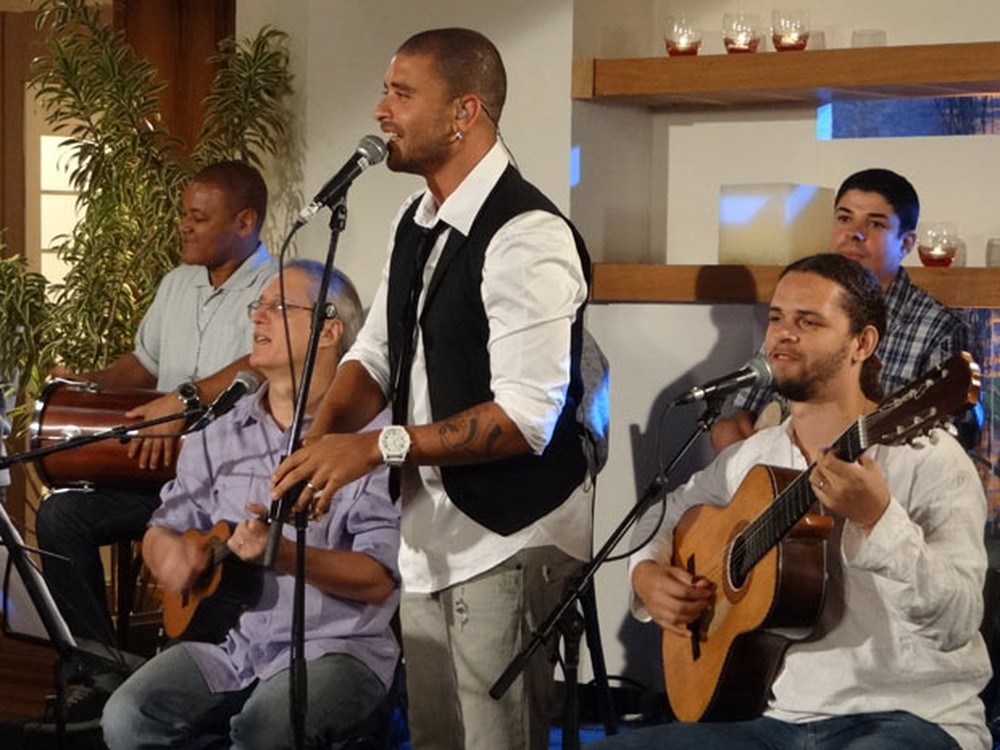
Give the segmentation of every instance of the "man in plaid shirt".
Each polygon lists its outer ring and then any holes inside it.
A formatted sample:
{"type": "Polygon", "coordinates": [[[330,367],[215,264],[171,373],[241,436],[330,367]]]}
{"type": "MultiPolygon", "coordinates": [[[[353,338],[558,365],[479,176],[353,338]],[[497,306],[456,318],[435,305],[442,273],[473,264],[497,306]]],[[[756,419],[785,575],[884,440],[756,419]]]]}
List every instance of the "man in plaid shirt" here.
{"type": "MultiPolygon", "coordinates": [[[[883,365],[880,378],[886,394],[890,394],[957,351],[970,351],[969,327],[958,315],[912,283],[901,262],[915,245],[919,203],[916,191],[907,179],[887,169],[867,169],[851,175],[839,187],[835,200],[835,219],[828,250],[855,260],[873,272],[881,284],[887,306],[887,331],[876,352],[883,365]]],[[[753,387],[739,392],[734,399],[735,414],[716,422],[711,431],[711,442],[716,452],[750,435],[762,413],[777,398],[774,389],[753,387]]],[[[977,427],[975,417],[968,412],[957,420],[963,442],[973,441],[977,427]]],[[[765,416],[764,421],[770,424],[776,420],[765,416]]],[[[767,410],[777,415],[779,406],[767,410]]]]}

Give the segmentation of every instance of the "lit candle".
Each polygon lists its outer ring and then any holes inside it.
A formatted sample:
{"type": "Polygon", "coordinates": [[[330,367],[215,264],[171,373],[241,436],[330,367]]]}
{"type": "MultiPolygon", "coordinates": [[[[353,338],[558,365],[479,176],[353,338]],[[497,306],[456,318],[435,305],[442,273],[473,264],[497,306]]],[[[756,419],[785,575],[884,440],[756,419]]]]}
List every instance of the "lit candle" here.
{"type": "Polygon", "coordinates": [[[801,50],[806,48],[809,37],[809,33],[796,30],[786,32],[780,35],[776,34],[773,37],[774,48],[779,51],[794,50],[801,50]]]}
{"type": "Polygon", "coordinates": [[[668,38],[665,40],[667,52],[669,56],[685,56],[696,55],[699,49],[701,39],[699,34],[683,33],[673,38],[668,38]]]}

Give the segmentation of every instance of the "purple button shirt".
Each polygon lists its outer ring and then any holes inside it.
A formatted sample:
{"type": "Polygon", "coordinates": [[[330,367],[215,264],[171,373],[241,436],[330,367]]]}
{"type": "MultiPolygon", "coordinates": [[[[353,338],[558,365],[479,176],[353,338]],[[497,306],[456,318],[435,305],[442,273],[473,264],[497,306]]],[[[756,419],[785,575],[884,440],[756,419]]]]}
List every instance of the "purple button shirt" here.
{"type": "MultiPolygon", "coordinates": [[[[244,506],[251,501],[270,506],[271,476],[288,441],[288,431],[282,431],[264,408],[265,388],[255,396],[242,399],[233,410],[202,431],[186,438],[178,459],[176,478],[161,490],[162,503],[149,523],[181,532],[194,528],[205,531],[221,520],[236,522],[249,516],[244,506]]],[[[198,665],[213,693],[244,688],[257,679],[267,679],[289,665],[294,577],[267,571],[264,575],[263,593],[257,605],[245,611],[220,645],[190,642],[183,644],[198,665]]],[[[380,605],[337,598],[305,584],[305,656],[308,661],[329,653],[346,653],[362,661],[389,686],[400,651],[389,625],[398,604],[398,588],[380,605]]],[[[308,546],[364,552],[387,568],[398,583],[399,507],[388,497],[388,470],[384,466],[338,491],[328,513],[308,526],[306,541],[308,546]]],[[[389,422],[384,412],[368,426],[375,429],[389,422]]],[[[294,527],[285,525],[284,535],[294,540],[294,527]]]]}

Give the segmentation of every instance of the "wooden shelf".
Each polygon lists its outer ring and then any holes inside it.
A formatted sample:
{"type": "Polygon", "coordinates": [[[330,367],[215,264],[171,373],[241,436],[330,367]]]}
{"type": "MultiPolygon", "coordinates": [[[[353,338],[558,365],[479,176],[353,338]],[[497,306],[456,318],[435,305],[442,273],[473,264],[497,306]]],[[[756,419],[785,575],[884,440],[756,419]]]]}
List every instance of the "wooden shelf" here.
{"type": "Polygon", "coordinates": [[[973,43],[820,50],[798,52],[625,59],[579,59],[574,61],[572,92],[573,99],[642,105],[659,109],[700,109],[749,106],[816,105],[839,99],[926,97],[1000,93],[1000,42],[973,43]]]}
{"type": "MultiPolygon", "coordinates": [[[[706,265],[631,264],[598,263],[593,266],[591,303],[767,303],[772,295],[781,267],[774,266],[706,265]]],[[[973,308],[1000,308],[1000,268],[940,268],[906,267],[913,282],[950,307],[973,308]]]]}

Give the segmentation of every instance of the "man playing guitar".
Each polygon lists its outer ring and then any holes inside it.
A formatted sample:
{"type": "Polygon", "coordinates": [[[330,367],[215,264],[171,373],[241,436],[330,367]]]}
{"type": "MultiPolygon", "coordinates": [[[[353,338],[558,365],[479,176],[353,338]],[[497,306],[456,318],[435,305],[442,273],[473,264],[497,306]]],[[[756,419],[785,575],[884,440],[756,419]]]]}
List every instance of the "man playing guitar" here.
{"type": "MultiPolygon", "coordinates": [[[[684,721],[624,734],[595,743],[594,748],[746,749],[793,748],[824,750],[896,749],[985,750],[991,745],[979,696],[990,675],[989,659],[978,629],[983,613],[985,499],[976,471],[956,440],[939,428],[908,446],[843,442],[855,425],[868,427],[892,416],[895,396],[882,406],[875,350],[886,325],[883,299],[874,276],[857,263],[836,255],[817,255],[795,262],[783,271],[771,302],[765,346],[778,391],[790,402],[791,415],[782,425],[763,429],[727,450],[667,498],[664,518],[655,507],[639,522],[635,539],[656,538],[632,556],[633,613],[663,627],[667,686],[676,712],[684,721]],[[721,626],[752,594],[765,565],[745,571],[733,550],[718,549],[718,555],[682,552],[691,511],[727,512],[737,505],[747,479],[761,463],[799,470],[797,485],[833,523],[832,537],[819,541],[827,567],[814,577],[820,588],[815,627],[784,647],[757,714],[733,701],[711,704],[719,684],[702,685],[697,670],[712,657],[721,626]],[[677,710],[684,696],[706,690],[709,716],[677,710]],[[675,654],[688,658],[689,668],[672,674],[669,667],[675,654]],[[701,718],[726,718],[720,723],[693,722],[701,718]]],[[[756,525],[735,523],[727,540],[756,525]]],[[[800,546],[816,545],[817,532],[806,532],[800,546]]],[[[932,387],[921,380],[910,388],[914,395],[932,387]]],[[[754,538],[738,554],[749,556],[754,538]]],[[[747,676],[737,668],[736,685],[747,676]]],[[[936,420],[947,412],[932,409],[936,420]]]]}

